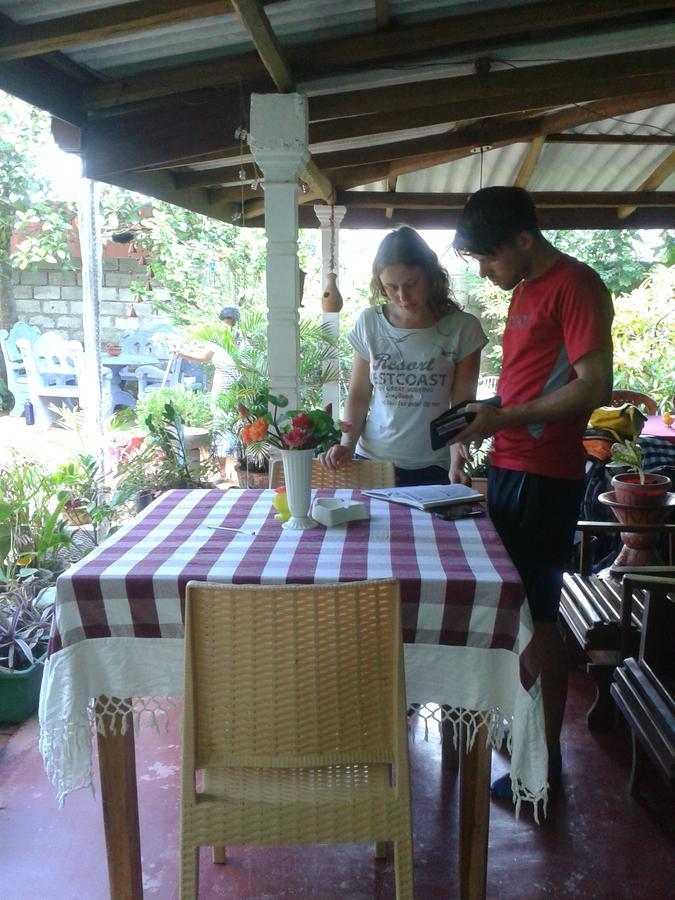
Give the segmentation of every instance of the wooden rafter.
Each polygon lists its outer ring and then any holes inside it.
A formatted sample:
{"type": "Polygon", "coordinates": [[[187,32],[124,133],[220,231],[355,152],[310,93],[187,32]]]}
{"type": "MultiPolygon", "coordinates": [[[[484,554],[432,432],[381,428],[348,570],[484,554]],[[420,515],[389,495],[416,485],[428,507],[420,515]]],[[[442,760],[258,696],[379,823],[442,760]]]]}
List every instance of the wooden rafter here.
{"type": "MultiPolygon", "coordinates": [[[[508,35],[510,47],[531,43],[539,36],[540,40],[567,36],[570,28],[581,27],[585,33],[603,31],[616,25],[616,20],[639,13],[644,17],[672,15],[672,8],[667,0],[581,0],[556,5],[546,0],[532,5],[492,10],[488,18],[483,12],[451,16],[441,20],[397,27],[391,26],[374,33],[354,34],[349,37],[285,48],[285,55],[290,65],[306,74],[313,69],[320,74],[354,64],[366,65],[389,60],[410,59],[431,52],[477,54],[502,45],[508,35]]],[[[125,77],[92,89],[87,95],[86,102],[89,109],[106,108],[170,95],[176,92],[196,90],[236,83],[239,78],[255,77],[264,74],[262,62],[254,55],[144,72],[142,78],[125,77]]]]}
{"type": "Polygon", "coordinates": [[[390,14],[389,7],[389,0],[374,0],[375,6],[375,17],[376,27],[379,29],[385,29],[389,24],[389,18],[390,14]]]}
{"type": "MultiPolygon", "coordinates": [[[[637,190],[636,194],[642,197],[646,195],[654,200],[663,196],[663,192],[656,193],[658,187],[666,181],[675,171],[675,150],[666,157],[642,183],[637,190]]],[[[624,219],[630,215],[640,206],[656,205],[643,199],[635,202],[627,201],[621,205],[617,212],[618,219],[624,219]]]]}
{"type": "MultiPolygon", "coordinates": [[[[488,72],[483,74],[444,78],[407,84],[324,94],[310,98],[310,121],[314,122],[350,116],[366,116],[387,108],[391,113],[430,107],[435,107],[463,101],[481,101],[488,97],[496,98],[523,95],[540,107],[551,105],[549,98],[551,93],[561,89],[574,92],[577,102],[599,98],[594,82],[604,90],[616,80],[655,76],[661,80],[656,88],[664,86],[663,78],[675,74],[675,56],[670,48],[662,50],[652,50],[603,56],[601,67],[596,57],[488,72]]],[[[610,96],[616,96],[616,91],[610,91],[610,96]]]]}
{"type": "Polygon", "coordinates": [[[643,108],[648,108],[656,102],[667,102],[675,97],[675,89],[666,94],[661,93],[658,100],[654,95],[640,97],[622,98],[571,107],[548,115],[492,123],[474,123],[439,137],[426,139],[427,143],[419,141],[397,160],[380,163],[375,162],[368,164],[335,171],[326,166],[338,188],[348,188],[370,183],[394,175],[399,175],[450,162],[468,155],[475,146],[488,145],[496,148],[546,135],[550,131],[557,131],[615,115],[624,114],[643,108]],[[445,140],[446,150],[429,152],[429,147],[438,140],[445,140]]]}
{"type": "Polygon", "coordinates": [[[295,82],[289,64],[265,14],[261,0],[231,0],[232,4],[248,33],[265,68],[274,82],[278,90],[283,93],[293,90],[295,82]]]}
{"type": "Polygon", "coordinates": [[[514,186],[524,188],[526,188],[540,158],[544,143],[546,139],[545,134],[535,138],[529,143],[519,170],[514,180],[514,186]]]}
{"type": "Polygon", "coordinates": [[[167,27],[233,12],[233,3],[228,0],[142,0],[123,4],[31,23],[26,25],[13,24],[0,30],[0,60],[4,61],[34,56],[60,50],[65,50],[117,38],[140,34],[161,27],[167,27]]]}
{"type": "Polygon", "coordinates": [[[547,135],[547,143],[569,143],[605,145],[666,145],[675,144],[675,135],[665,134],[624,134],[561,133],[547,135]]]}
{"type": "MultiPolygon", "coordinates": [[[[537,208],[587,208],[611,208],[624,204],[632,203],[637,206],[650,207],[675,207],[675,192],[637,191],[639,192],[533,192],[532,196],[537,208]]],[[[336,202],[350,209],[366,208],[383,209],[394,207],[399,210],[416,209],[463,209],[467,198],[466,193],[444,193],[356,191],[339,191],[336,195],[336,202]]]]}

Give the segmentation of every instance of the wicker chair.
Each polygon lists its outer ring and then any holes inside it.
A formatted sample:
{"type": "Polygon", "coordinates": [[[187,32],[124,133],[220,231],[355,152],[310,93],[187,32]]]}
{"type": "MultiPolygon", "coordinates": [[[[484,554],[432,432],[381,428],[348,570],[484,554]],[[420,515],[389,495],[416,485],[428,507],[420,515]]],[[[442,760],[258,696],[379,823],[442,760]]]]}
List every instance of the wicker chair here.
{"type": "MultiPolygon", "coordinates": [[[[396,486],[394,465],[390,463],[368,460],[354,460],[342,466],[336,470],[330,470],[323,467],[319,460],[315,459],[312,463],[312,488],[380,488],[396,486]]],[[[273,459],[270,465],[270,488],[282,487],[285,483],[282,459],[273,459]]]]}
{"type": "Polygon", "coordinates": [[[398,582],[392,579],[366,582],[305,586],[241,586],[191,582],[187,585],[181,813],[180,898],[197,897],[199,880],[198,847],[252,844],[394,842],[397,898],[413,898],[409,768],[398,582]],[[201,771],[201,791],[196,788],[196,770],[201,771]]]}
{"type": "Polygon", "coordinates": [[[648,415],[657,415],[657,405],[655,400],[650,396],[640,392],[628,390],[613,390],[611,398],[611,405],[617,407],[625,403],[631,403],[639,408],[644,407],[648,415]]]}

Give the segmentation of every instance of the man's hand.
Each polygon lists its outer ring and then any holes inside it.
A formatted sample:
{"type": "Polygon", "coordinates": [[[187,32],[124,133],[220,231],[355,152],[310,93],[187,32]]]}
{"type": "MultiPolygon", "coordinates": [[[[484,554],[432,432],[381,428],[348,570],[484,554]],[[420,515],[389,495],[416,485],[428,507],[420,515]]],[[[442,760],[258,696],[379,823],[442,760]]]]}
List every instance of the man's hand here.
{"type": "Polygon", "coordinates": [[[351,444],[339,444],[331,447],[326,452],[319,454],[318,458],[323,466],[327,469],[332,470],[336,470],[353,459],[354,455],[354,446],[351,444]]]}
{"type": "Polygon", "coordinates": [[[502,415],[502,410],[489,404],[480,403],[468,403],[465,408],[465,412],[475,414],[475,418],[461,431],[454,435],[448,442],[451,446],[457,444],[461,445],[460,453],[463,458],[470,459],[469,445],[474,442],[479,446],[487,438],[495,434],[502,426],[500,419],[502,415]]]}

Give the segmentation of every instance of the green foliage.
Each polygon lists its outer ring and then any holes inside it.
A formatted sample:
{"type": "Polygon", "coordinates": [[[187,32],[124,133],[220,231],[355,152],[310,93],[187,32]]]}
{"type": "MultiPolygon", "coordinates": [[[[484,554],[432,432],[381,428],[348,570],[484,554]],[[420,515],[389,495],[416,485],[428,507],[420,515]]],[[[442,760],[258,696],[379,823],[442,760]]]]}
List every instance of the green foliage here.
{"type": "MultiPolygon", "coordinates": [[[[177,323],[189,324],[199,320],[214,320],[223,305],[244,304],[248,306],[263,299],[263,280],[265,265],[265,235],[256,229],[242,229],[162,202],[153,202],[152,215],[140,219],[140,203],[136,213],[138,224],[134,245],[146,258],[152,269],[154,279],[168,291],[168,299],[154,291],[154,281],[140,280],[132,282],[131,290],[152,302],[154,312],[170,314],[177,323]]],[[[109,229],[117,220],[122,227],[133,225],[133,210],[126,206],[124,211],[128,217],[125,225],[119,214],[107,220],[109,229]]]]}
{"type": "Polygon", "coordinates": [[[181,387],[166,387],[153,391],[148,391],[138,400],[136,410],[136,418],[139,423],[144,423],[149,416],[156,422],[161,421],[165,414],[167,403],[171,405],[185,426],[194,427],[211,428],[213,424],[213,416],[211,408],[210,395],[206,393],[188,390],[181,387]]]}
{"type": "Polygon", "coordinates": [[[39,649],[46,649],[53,616],[53,602],[42,604],[35,599],[29,585],[21,584],[12,587],[0,597],[0,670],[19,671],[29,668],[41,654],[39,649]]]}
{"type": "Polygon", "coordinates": [[[663,411],[671,410],[675,403],[675,318],[673,314],[673,298],[675,294],[675,267],[657,266],[639,287],[630,293],[617,297],[615,301],[615,317],[613,329],[614,345],[614,388],[636,390],[651,395],[663,411]]]}
{"type": "Polygon", "coordinates": [[[612,462],[625,465],[638,474],[640,479],[640,484],[645,484],[645,476],[643,464],[642,450],[635,441],[627,440],[621,443],[617,442],[612,444],[611,449],[611,458],[612,462]]]}
{"type": "Polygon", "coordinates": [[[218,468],[211,453],[205,461],[200,458],[199,451],[190,451],[187,447],[184,424],[173,405],[167,402],[159,416],[148,415],[142,423],[147,432],[146,438],[138,443],[140,447],[129,454],[117,467],[116,482],[132,495],[147,491],[153,493],[174,488],[193,488],[208,487],[218,468]]]}
{"type": "MultiPolygon", "coordinates": [[[[239,403],[252,410],[264,406],[269,386],[267,370],[268,343],[266,314],[258,310],[244,310],[239,324],[238,340],[231,328],[218,324],[203,326],[193,331],[194,338],[221,346],[231,355],[237,371],[237,380],[217,399],[218,411],[215,423],[216,429],[239,436],[243,425],[238,409],[239,403]]],[[[337,378],[336,365],[328,365],[336,344],[330,330],[319,318],[302,318],[299,327],[300,357],[299,364],[300,402],[304,408],[319,408],[322,403],[322,386],[326,382],[337,378]]],[[[249,454],[260,469],[267,464],[267,448],[250,445],[249,454]]],[[[240,440],[239,456],[243,460],[245,456],[243,445],[240,440]]]]}
{"type": "Polygon", "coordinates": [[[64,506],[64,512],[69,510],[86,512],[92,527],[94,545],[98,545],[100,539],[115,530],[118,517],[126,508],[133,495],[133,488],[129,485],[121,485],[113,491],[106,483],[105,476],[96,458],[89,453],[77,453],[75,457],[56,469],[55,476],[62,490],[69,494],[64,506]]]}
{"type": "Polygon", "coordinates": [[[0,93],[0,256],[9,253],[9,239],[14,230],[21,230],[22,238],[12,257],[12,263],[22,269],[41,261],[68,265],[69,257],[66,241],[73,213],[66,205],[52,200],[52,189],[48,180],[39,174],[38,159],[40,151],[51,141],[48,115],[4,93],[0,93]]]}
{"type": "Polygon", "coordinates": [[[14,454],[10,461],[0,468],[0,582],[11,584],[36,574],[39,569],[52,569],[58,566],[57,558],[59,550],[70,545],[71,539],[61,515],[69,494],[63,488],[60,476],[56,473],[49,473],[43,465],[14,454]]]}
{"type": "Polygon", "coordinates": [[[648,251],[636,232],[625,230],[594,230],[592,231],[559,231],[547,233],[546,237],[561,251],[582,260],[589,265],[598,273],[613,295],[631,291],[642,282],[650,265],[643,261],[648,251]]]}

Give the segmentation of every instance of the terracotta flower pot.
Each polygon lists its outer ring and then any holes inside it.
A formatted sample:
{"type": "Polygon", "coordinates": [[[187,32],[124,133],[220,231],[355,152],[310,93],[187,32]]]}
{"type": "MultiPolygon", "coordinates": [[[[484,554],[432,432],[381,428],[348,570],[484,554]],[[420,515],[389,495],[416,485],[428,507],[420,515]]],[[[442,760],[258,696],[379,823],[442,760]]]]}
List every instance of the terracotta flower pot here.
{"type": "Polygon", "coordinates": [[[671,480],[665,475],[646,473],[645,478],[645,483],[641,485],[638,473],[625,473],[613,476],[611,483],[615,493],[617,502],[629,506],[645,507],[664,506],[668,501],[668,493],[672,486],[671,480]]]}

